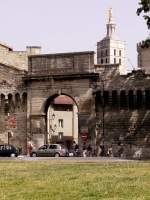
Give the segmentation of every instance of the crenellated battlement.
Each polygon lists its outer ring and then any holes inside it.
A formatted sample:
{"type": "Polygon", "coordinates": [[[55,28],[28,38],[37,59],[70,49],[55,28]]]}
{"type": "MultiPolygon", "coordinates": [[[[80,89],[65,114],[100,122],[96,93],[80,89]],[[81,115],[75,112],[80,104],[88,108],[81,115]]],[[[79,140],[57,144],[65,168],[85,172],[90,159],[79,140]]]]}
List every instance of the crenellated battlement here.
{"type": "Polygon", "coordinates": [[[147,39],[142,41],[137,44],[137,51],[140,51],[141,49],[148,48],[150,47],[150,39],[149,38],[147,39]]]}

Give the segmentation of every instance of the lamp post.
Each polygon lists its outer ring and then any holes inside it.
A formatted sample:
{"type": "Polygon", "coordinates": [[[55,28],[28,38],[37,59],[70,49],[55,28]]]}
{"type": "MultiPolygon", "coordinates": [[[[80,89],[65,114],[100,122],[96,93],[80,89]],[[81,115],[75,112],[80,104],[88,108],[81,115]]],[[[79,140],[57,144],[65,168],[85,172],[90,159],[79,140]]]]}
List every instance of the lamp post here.
{"type": "Polygon", "coordinates": [[[98,119],[96,123],[96,133],[97,143],[96,141],[97,145],[96,144],[97,148],[98,150],[101,146],[101,151],[100,155],[102,155],[103,157],[104,153],[104,148],[105,142],[104,144],[105,140],[104,142],[105,134],[105,100],[104,96],[105,84],[104,73],[105,71],[102,72],[101,70],[98,71],[99,75],[99,79],[98,90],[101,90],[102,92],[101,98],[102,106],[102,112],[101,119],[98,119]],[[102,128],[102,132],[101,130],[102,128]]]}
{"type": "Polygon", "coordinates": [[[102,144],[104,148],[104,144],[105,130],[105,107],[104,94],[104,88],[105,90],[104,85],[104,80],[105,82],[104,77],[102,74],[102,80],[101,78],[102,86],[102,144]]]}

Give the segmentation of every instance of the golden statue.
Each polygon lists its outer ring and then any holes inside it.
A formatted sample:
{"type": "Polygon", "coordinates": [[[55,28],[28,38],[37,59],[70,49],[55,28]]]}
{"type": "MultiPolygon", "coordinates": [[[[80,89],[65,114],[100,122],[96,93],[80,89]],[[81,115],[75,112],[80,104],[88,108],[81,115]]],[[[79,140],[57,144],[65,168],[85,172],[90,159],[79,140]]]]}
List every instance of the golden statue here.
{"type": "Polygon", "coordinates": [[[110,8],[109,11],[109,23],[113,22],[112,21],[112,8],[110,8]]]}

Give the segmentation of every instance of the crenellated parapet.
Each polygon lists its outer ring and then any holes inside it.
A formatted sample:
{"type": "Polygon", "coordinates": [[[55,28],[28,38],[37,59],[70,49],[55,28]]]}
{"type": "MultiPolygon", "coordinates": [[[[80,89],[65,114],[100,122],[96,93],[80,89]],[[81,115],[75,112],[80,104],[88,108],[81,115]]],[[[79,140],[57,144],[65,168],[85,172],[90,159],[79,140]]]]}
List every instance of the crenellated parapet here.
{"type": "Polygon", "coordinates": [[[150,39],[145,39],[147,40],[144,40],[138,43],[137,46],[137,51],[140,51],[141,49],[148,48],[150,47],[150,39]]]}

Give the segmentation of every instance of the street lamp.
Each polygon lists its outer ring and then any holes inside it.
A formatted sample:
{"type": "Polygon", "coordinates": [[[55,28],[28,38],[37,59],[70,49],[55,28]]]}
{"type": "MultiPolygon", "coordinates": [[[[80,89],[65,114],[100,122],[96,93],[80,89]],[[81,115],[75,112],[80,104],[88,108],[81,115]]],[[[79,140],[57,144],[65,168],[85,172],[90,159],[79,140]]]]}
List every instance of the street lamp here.
{"type": "MultiPolygon", "coordinates": [[[[104,73],[106,71],[101,71],[101,69],[98,70],[99,76],[98,92],[100,89],[101,91],[101,97],[100,95],[102,106],[102,112],[101,119],[98,119],[97,123],[96,121],[96,131],[97,143],[96,141],[97,145],[97,148],[99,148],[98,146],[102,147],[101,148],[101,155],[105,154],[104,153],[104,145],[105,129],[105,96],[104,98],[105,94],[105,81],[104,76],[105,78],[104,73]],[[102,132],[101,130],[102,127],[102,132]]],[[[104,68],[103,70],[105,70],[104,68]]]]}
{"type": "Polygon", "coordinates": [[[105,82],[103,75],[102,76],[102,80],[101,78],[102,86],[102,144],[104,148],[104,144],[105,130],[105,107],[104,94],[104,80],[105,82]]]}

